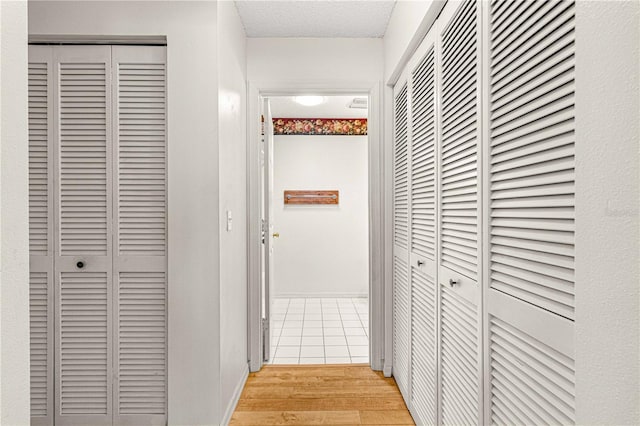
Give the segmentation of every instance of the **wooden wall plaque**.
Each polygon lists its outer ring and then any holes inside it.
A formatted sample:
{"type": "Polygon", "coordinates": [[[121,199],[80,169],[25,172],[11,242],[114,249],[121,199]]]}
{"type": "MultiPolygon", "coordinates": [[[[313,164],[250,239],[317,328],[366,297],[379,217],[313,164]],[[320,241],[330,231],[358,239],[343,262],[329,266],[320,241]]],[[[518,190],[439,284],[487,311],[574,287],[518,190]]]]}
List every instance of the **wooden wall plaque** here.
{"type": "Polygon", "coordinates": [[[339,204],[339,190],[284,190],[284,204],[339,204]]]}

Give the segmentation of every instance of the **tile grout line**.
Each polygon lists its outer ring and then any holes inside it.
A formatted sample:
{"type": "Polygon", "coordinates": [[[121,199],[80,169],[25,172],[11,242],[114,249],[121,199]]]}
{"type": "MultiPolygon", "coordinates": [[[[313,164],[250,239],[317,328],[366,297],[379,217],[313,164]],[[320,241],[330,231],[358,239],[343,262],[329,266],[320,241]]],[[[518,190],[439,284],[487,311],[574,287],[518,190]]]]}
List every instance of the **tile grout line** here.
{"type": "MultiPolygon", "coordinates": [[[[282,333],[284,329],[284,324],[286,323],[289,312],[290,300],[288,297],[286,300],[286,304],[285,317],[283,318],[282,325],[280,332],[280,337],[279,335],[278,343],[276,346],[276,354],[278,353],[280,346],[280,340],[282,337],[282,333]]],[[[276,358],[274,355],[274,359],[276,358]]]]}
{"type": "Polygon", "coordinates": [[[302,336],[304,328],[305,317],[306,313],[306,298],[303,302],[302,323],[302,327],[300,330],[300,340],[298,348],[298,364],[299,366],[301,360],[302,340],[302,336]]]}
{"type": "Polygon", "coordinates": [[[357,308],[353,299],[352,298],[352,302],[354,306],[354,308],[358,317],[358,319],[362,327],[366,337],[367,337],[367,344],[369,347],[370,340],[369,342],[367,330],[363,323],[362,318],[360,315],[360,313],[357,308]]]}
{"type": "MultiPolygon", "coordinates": [[[[274,340],[272,334],[271,337],[270,346],[269,350],[271,351],[269,364],[273,364],[275,360],[276,354],[278,350],[278,346],[280,335],[278,337],[278,342],[275,342],[275,346],[274,344],[274,340]]],[[[273,330],[274,329],[273,324],[275,324],[275,320],[274,318],[275,314],[270,307],[270,312],[269,325],[271,326],[271,330],[273,330]]],[[[285,309],[283,320],[282,319],[283,324],[286,317],[286,311],[285,309]]],[[[280,332],[281,334],[281,329],[280,332]]]]}
{"type": "Polygon", "coordinates": [[[322,328],[320,329],[322,330],[323,352],[324,357],[323,357],[325,366],[327,364],[326,345],[325,337],[324,332],[324,316],[322,302],[322,298],[319,299],[320,303],[320,319],[322,328]]]}
{"type": "Polygon", "coordinates": [[[348,342],[346,332],[344,325],[344,323],[342,317],[342,310],[340,305],[338,302],[338,311],[340,316],[341,326],[342,324],[343,333],[345,337],[345,341],[349,359],[351,364],[353,362],[351,357],[351,353],[348,342]]]}
{"type": "MultiPolygon", "coordinates": [[[[369,325],[365,326],[361,316],[360,312],[356,309],[357,314],[361,324],[363,327],[366,335],[368,339],[369,338],[369,334],[367,328],[368,330],[368,326],[369,325]]],[[[367,317],[369,320],[369,315],[368,310],[367,308],[367,317]]],[[[368,303],[368,298],[367,301],[368,303]]],[[[368,319],[367,321],[369,321],[368,319]]]]}
{"type": "MultiPolygon", "coordinates": [[[[290,304],[290,299],[286,299],[286,305],[285,316],[284,316],[280,330],[280,334],[278,338],[278,342],[276,345],[276,352],[277,354],[279,347],[280,349],[280,340],[282,337],[282,333],[284,329],[284,325],[287,319],[289,306],[290,304]]],[[[274,353],[274,357],[275,359],[275,355],[274,353]]]]}
{"type": "MultiPolygon", "coordinates": [[[[278,341],[274,346],[272,341],[270,342],[270,346],[269,350],[272,351],[269,364],[273,364],[274,363],[279,346],[279,342],[286,317],[287,314],[289,301],[287,299],[287,304],[286,308],[284,312],[284,316],[282,321],[282,325],[280,329],[280,333],[278,337],[278,341]]],[[[270,308],[270,314],[269,323],[274,324],[275,322],[274,317],[276,312],[271,312],[270,308]]],[[[273,340],[273,336],[270,336],[272,339],[273,340]]],[[[273,331],[273,326],[272,329],[273,331]]]]}

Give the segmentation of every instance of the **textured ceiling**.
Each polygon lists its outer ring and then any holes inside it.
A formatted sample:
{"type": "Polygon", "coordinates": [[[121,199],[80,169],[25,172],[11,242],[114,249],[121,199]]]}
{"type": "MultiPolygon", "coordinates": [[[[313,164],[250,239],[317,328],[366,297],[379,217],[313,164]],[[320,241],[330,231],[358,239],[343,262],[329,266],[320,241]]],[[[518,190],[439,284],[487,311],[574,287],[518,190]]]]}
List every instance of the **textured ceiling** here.
{"type": "Polygon", "coordinates": [[[356,97],[362,97],[362,95],[355,96],[329,96],[325,97],[325,103],[315,106],[303,106],[293,101],[293,97],[289,96],[271,97],[270,102],[272,116],[276,118],[367,118],[367,109],[358,109],[348,108],[347,105],[356,97]]]}
{"type": "Polygon", "coordinates": [[[326,0],[322,1],[312,0],[284,1],[236,0],[235,4],[242,20],[248,37],[364,37],[383,37],[396,0],[362,0],[356,1],[326,0]]]}

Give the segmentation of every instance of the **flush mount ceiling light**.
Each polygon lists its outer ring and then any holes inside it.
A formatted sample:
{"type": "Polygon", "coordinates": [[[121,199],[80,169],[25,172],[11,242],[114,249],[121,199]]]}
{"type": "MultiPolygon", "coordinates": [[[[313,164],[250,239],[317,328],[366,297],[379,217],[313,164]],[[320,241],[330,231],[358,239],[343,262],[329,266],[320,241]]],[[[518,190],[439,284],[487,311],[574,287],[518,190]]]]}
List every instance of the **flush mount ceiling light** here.
{"type": "Polygon", "coordinates": [[[321,104],[325,102],[325,98],[322,96],[296,96],[295,98],[294,96],[294,101],[299,104],[305,106],[315,106],[321,104]]]}

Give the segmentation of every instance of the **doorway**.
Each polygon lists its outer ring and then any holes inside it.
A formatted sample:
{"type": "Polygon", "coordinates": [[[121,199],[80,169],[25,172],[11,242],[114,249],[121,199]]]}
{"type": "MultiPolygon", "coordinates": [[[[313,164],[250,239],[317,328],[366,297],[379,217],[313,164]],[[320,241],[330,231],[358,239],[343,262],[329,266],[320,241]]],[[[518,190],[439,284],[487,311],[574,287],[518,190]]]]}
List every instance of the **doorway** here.
{"type": "Polygon", "coordinates": [[[368,251],[369,239],[367,97],[356,94],[328,95],[271,96],[263,102],[264,128],[263,184],[264,260],[264,318],[269,327],[265,330],[264,349],[264,362],[279,364],[308,364],[369,363],[369,266],[368,251]]]}
{"type": "MultiPolygon", "coordinates": [[[[385,189],[382,183],[384,162],[381,132],[381,86],[377,83],[363,82],[359,84],[338,81],[326,86],[322,84],[304,84],[288,82],[261,84],[249,82],[249,132],[247,155],[248,167],[248,267],[249,286],[248,297],[248,330],[249,366],[251,371],[258,371],[271,357],[271,343],[270,310],[282,311],[285,304],[294,311],[306,310],[309,301],[309,316],[318,316],[318,304],[322,318],[322,297],[289,297],[289,299],[305,299],[278,303],[278,309],[272,304],[273,299],[264,284],[269,268],[264,251],[269,251],[272,243],[277,256],[278,244],[285,239],[281,231],[279,238],[272,235],[279,230],[267,229],[268,224],[263,224],[265,192],[263,184],[264,147],[269,145],[263,143],[263,127],[272,126],[274,122],[267,118],[261,123],[260,118],[268,105],[265,99],[300,96],[311,94],[324,97],[345,96],[364,98],[367,103],[367,143],[365,156],[367,179],[366,195],[368,207],[365,222],[368,238],[365,256],[368,272],[365,292],[356,295],[368,295],[368,299],[359,300],[358,306],[352,301],[353,312],[343,313],[357,317],[346,321],[360,321],[364,335],[369,341],[368,349],[369,364],[372,369],[390,373],[391,353],[387,292],[383,285],[385,256],[383,240],[388,227],[383,218],[384,206],[383,201],[385,189]],[[360,320],[368,316],[368,327],[360,320]],[[263,245],[263,237],[269,236],[263,245]]],[[[327,307],[327,314],[340,315],[340,306],[336,297],[326,297],[325,304],[336,303],[327,307]]],[[[280,188],[282,194],[277,194],[280,198],[280,208],[284,210],[284,190],[280,188]]],[[[339,188],[326,188],[314,187],[310,189],[338,190],[339,197],[339,188]]],[[[286,316],[287,312],[277,312],[286,316]]],[[[283,320],[280,336],[284,327],[283,320]]]]}

